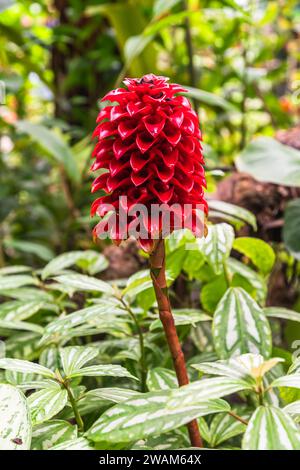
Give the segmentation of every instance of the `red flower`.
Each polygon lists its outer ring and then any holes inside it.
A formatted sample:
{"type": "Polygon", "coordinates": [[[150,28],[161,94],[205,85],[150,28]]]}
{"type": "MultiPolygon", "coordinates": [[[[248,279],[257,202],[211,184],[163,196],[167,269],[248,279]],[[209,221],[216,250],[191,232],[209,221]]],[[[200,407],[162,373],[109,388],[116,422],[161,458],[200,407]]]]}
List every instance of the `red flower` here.
{"type": "MultiPolygon", "coordinates": [[[[111,101],[112,105],[104,107],[100,112],[97,120],[98,124],[92,136],[99,138],[93,153],[95,161],[90,169],[94,170],[105,169],[95,180],[92,186],[92,193],[102,189],[105,193],[93,202],[90,214],[104,217],[94,229],[94,233],[99,236],[109,229],[110,237],[117,243],[128,237],[128,229],[134,228],[139,220],[143,226],[143,233],[136,237],[144,250],[151,251],[154,238],[160,237],[165,230],[163,215],[151,216],[150,212],[153,205],[164,204],[164,210],[171,214],[170,232],[178,227],[187,217],[184,211],[179,210],[187,203],[192,209],[193,219],[191,228],[196,235],[200,235],[196,206],[202,204],[202,209],[206,214],[207,210],[203,189],[206,185],[201,144],[201,136],[197,114],[193,111],[187,98],[177,94],[185,91],[180,85],[167,83],[167,78],[150,74],[138,79],[125,79],[126,88],[119,88],[108,93],[101,101],[111,101]],[[143,204],[149,212],[141,218],[139,212],[135,212],[138,204],[143,204]],[[121,210],[128,216],[126,222],[121,222],[121,210]],[[114,216],[117,223],[109,225],[114,216]],[[108,218],[107,214],[113,209],[114,213],[108,218]],[[121,196],[126,196],[127,200],[122,201],[121,196]]],[[[200,231],[202,236],[203,222],[200,231]]]]}

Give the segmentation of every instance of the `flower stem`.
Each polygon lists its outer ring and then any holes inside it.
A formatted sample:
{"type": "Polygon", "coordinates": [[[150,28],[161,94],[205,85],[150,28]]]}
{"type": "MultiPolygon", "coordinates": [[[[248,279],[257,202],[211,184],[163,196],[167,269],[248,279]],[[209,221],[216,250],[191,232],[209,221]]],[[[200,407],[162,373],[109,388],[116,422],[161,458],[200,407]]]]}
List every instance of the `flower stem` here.
{"type": "MultiPolygon", "coordinates": [[[[165,250],[164,239],[159,239],[154,250],[150,256],[150,272],[158,305],[160,319],[163,325],[164,330],[176,373],[179,386],[185,385],[189,383],[188,375],[184,357],[177,333],[174,320],[171,309],[166,281],[165,270],[165,250]]],[[[203,447],[203,443],[200,434],[197,420],[194,420],[187,424],[191,443],[193,447],[203,447]]]]}
{"type": "Polygon", "coordinates": [[[68,397],[73,410],[79,433],[84,431],[84,424],[78,409],[77,404],[72,391],[67,381],[64,381],[63,383],[65,388],[67,391],[68,397]]]}

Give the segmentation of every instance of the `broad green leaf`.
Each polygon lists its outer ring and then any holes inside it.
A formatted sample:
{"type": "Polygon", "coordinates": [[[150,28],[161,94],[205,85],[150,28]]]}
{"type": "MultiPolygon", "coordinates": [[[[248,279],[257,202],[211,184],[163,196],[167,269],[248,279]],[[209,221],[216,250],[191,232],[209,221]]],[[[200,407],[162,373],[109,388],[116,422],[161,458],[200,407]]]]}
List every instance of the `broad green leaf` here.
{"type": "Polygon", "coordinates": [[[142,394],[137,391],[129,389],[114,388],[110,388],[106,387],[107,388],[100,388],[91,390],[86,393],[85,397],[95,397],[99,402],[99,399],[115,403],[120,403],[126,401],[134,396],[141,396],[142,394]]]}
{"type": "Polygon", "coordinates": [[[227,289],[228,285],[225,278],[224,274],[218,275],[220,276],[215,276],[212,280],[203,285],[200,292],[200,298],[202,307],[207,311],[213,314],[218,304],[218,303],[225,293],[227,289]]]}
{"type": "Polygon", "coordinates": [[[11,247],[18,251],[22,251],[21,252],[34,254],[40,258],[45,261],[49,261],[54,255],[53,251],[48,247],[44,245],[39,243],[20,240],[10,240],[5,242],[5,246],[11,247]]]}
{"type": "Polygon", "coordinates": [[[72,372],[77,371],[82,368],[85,364],[93,359],[98,356],[98,351],[96,347],[76,346],[69,346],[71,347],[60,348],[60,355],[62,366],[66,376],[69,376],[72,372]]]}
{"type": "Polygon", "coordinates": [[[283,409],[284,412],[293,415],[299,415],[300,413],[300,400],[298,400],[296,401],[291,403],[285,406],[283,409]]]}
{"type": "Polygon", "coordinates": [[[275,255],[274,251],[271,246],[262,240],[257,238],[245,237],[241,237],[234,240],[233,247],[235,250],[243,254],[249,258],[252,262],[262,273],[267,274],[271,271],[275,261],[275,255]]]}
{"type": "Polygon", "coordinates": [[[38,312],[39,310],[45,306],[45,301],[38,299],[37,300],[23,301],[14,301],[6,302],[0,305],[0,320],[12,321],[16,320],[21,321],[26,319],[38,312]]]}
{"type": "MultiPolygon", "coordinates": [[[[288,203],[285,209],[284,217],[283,236],[283,240],[287,248],[296,259],[300,261],[300,243],[299,239],[300,227],[300,197],[288,203]]],[[[300,162],[299,165],[300,168],[300,162]]],[[[300,187],[300,181],[299,184],[300,187]]]]}
{"type": "Polygon", "coordinates": [[[210,210],[214,210],[225,214],[235,218],[243,222],[244,223],[248,223],[255,230],[257,230],[256,218],[251,212],[246,209],[239,206],[222,201],[208,199],[208,203],[210,210]]]}
{"type": "Polygon", "coordinates": [[[31,450],[47,450],[54,446],[54,445],[63,444],[67,441],[77,438],[77,428],[73,425],[66,421],[60,420],[51,420],[46,423],[40,424],[34,427],[32,434],[32,441],[31,450]]]}
{"type": "Polygon", "coordinates": [[[295,321],[296,322],[300,322],[300,312],[298,312],[282,307],[267,307],[263,309],[266,316],[273,318],[279,318],[287,320],[295,321]]]}
{"type": "Polygon", "coordinates": [[[123,367],[118,365],[110,364],[106,364],[104,365],[99,365],[89,366],[82,368],[78,370],[73,370],[71,374],[68,375],[69,378],[72,378],[84,376],[92,376],[99,377],[103,376],[120,377],[127,377],[132,379],[139,380],[131,374],[123,367]]]}
{"type": "Polygon", "coordinates": [[[66,442],[56,445],[50,449],[48,450],[95,450],[86,438],[82,437],[75,439],[66,441],[66,442]]]}
{"type": "Polygon", "coordinates": [[[147,386],[150,392],[164,390],[170,389],[178,387],[178,382],[176,376],[174,372],[168,369],[159,367],[152,369],[148,372],[147,379],[147,386]]]}
{"type": "Polygon", "coordinates": [[[250,352],[254,354],[263,354],[265,358],[271,357],[272,341],[270,326],[262,310],[259,306],[247,292],[240,288],[229,288],[218,304],[213,320],[213,337],[216,350],[221,359],[225,359],[233,356],[237,356],[250,352]]]}
{"type": "Polygon", "coordinates": [[[108,264],[106,258],[102,255],[94,251],[90,250],[84,251],[73,251],[62,254],[51,260],[44,268],[42,272],[42,278],[45,279],[50,276],[59,274],[69,267],[74,265],[78,265],[81,267],[89,269],[89,266],[92,271],[90,274],[93,274],[102,270],[106,268],[108,264]],[[96,270],[98,265],[99,270],[93,272],[92,266],[94,266],[96,270]]]}
{"type": "Polygon", "coordinates": [[[28,399],[28,403],[30,408],[32,423],[36,425],[48,420],[59,413],[65,406],[67,402],[68,398],[67,392],[65,389],[61,389],[58,384],[57,387],[53,387],[48,389],[44,389],[36,392],[30,395],[28,399]]]}
{"type": "Polygon", "coordinates": [[[248,173],[258,180],[282,185],[300,187],[300,151],[286,145],[281,144],[276,140],[269,137],[259,137],[249,144],[236,159],[236,164],[239,171],[248,173]]]}
{"type": "Polygon", "coordinates": [[[189,99],[193,98],[202,103],[214,107],[219,108],[225,111],[237,111],[236,107],[231,103],[223,98],[223,97],[204,90],[195,88],[188,86],[183,87],[188,91],[187,95],[189,99]]]}
{"type": "MultiPolygon", "coordinates": [[[[214,447],[218,446],[223,442],[234,437],[244,433],[247,426],[234,418],[227,413],[221,413],[214,416],[210,424],[209,432],[211,437],[209,441],[210,446],[214,447]]],[[[239,412],[238,415],[245,419],[249,417],[249,414],[245,414],[241,415],[239,412]]]]}
{"type": "Polygon", "coordinates": [[[230,409],[229,405],[223,400],[213,400],[200,403],[196,398],[187,404],[180,403],[178,400],[172,404],[169,390],[160,392],[152,392],[144,394],[143,397],[134,397],[109,409],[94,423],[88,432],[88,437],[94,441],[121,442],[128,442],[143,439],[152,435],[164,434],[183,425],[195,418],[199,416],[225,411],[230,409]]]}
{"type": "Polygon", "coordinates": [[[231,358],[227,360],[223,360],[212,362],[202,362],[198,364],[192,364],[192,367],[206,374],[242,379],[246,381],[251,386],[255,384],[255,380],[261,378],[272,368],[276,366],[279,362],[283,362],[283,358],[273,358],[265,361],[262,355],[248,353],[250,354],[244,354],[238,357],[231,358]]]}
{"type": "Polygon", "coordinates": [[[19,274],[21,275],[15,275],[1,276],[0,279],[0,289],[1,291],[5,290],[14,289],[24,286],[33,285],[37,285],[37,280],[32,277],[33,276],[27,275],[23,275],[19,274]]]}
{"type": "Polygon", "coordinates": [[[31,441],[31,423],[29,409],[24,394],[14,386],[6,384],[0,384],[0,450],[29,450],[31,441]]]}
{"type": "Polygon", "coordinates": [[[272,406],[266,407],[260,406],[262,407],[257,408],[250,420],[244,437],[242,446],[244,450],[300,450],[300,432],[293,421],[288,414],[278,408],[272,406]]]}
{"type": "Polygon", "coordinates": [[[13,371],[24,373],[31,373],[41,375],[45,377],[51,378],[55,378],[54,372],[47,368],[38,364],[24,360],[15,359],[7,358],[2,358],[0,361],[0,369],[7,369],[13,371]]]}
{"type": "Polygon", "coordinates": [[[113,295],[115,292],[111,285],[103,281],[96,278],[90,276],[73,273],[71,274],[61,275],[54,278],[54,280],[75,290],[84,291],[95,291],[103,293],[110,295],[113,295]]]}
{"type": "Polygon", "coordinates": [[[213,225],[208,225],[208,236],[204,239],[198,239],[197,242],[199,248],[204,254],[208,262],[214,270],[216,274],[220,274],[223,269],[223,264],[226,259],[229,255],[231,250],[234,239],[234,233],[233,229],[230,225],[223,223],[219,224],[213,225]]]}
{"type": "Polygon", "coordinates": [[[283,376],[276,379],[271,383],[271,387],[287,387],[300,388],[300,374],[298,373],[294,373],[292,374],[283,376]]]}
{"type": "MultiPolygon", "coordinates": [[[[175,323],[177,326],[184,325],[191,325],[195,326],[199,322],[206,321],[210,321],[213,319],[202,311],[197,309],[173,309],[172,311],[175,323]]],[[[150,331],[157,329],[162,328],[161,320],[157,319],[150,326],[150,331]]]]}
{"type": "Polygon", "coordinates": [[[54,132],[41,124],[37,124],[26,121],[17,121],[15,125],[20,132],[27,134],[36,142],[49,154],[59,163],[62,164],[71,180],[78,183],[80,180],[80,175],[72,151],[65,141],[54,132]]]}

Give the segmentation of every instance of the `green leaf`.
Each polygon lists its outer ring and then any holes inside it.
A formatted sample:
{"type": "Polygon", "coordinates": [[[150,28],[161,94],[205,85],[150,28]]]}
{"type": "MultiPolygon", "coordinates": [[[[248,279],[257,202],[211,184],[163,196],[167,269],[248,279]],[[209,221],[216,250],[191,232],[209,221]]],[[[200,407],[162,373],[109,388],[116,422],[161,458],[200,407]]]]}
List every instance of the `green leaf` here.
{"type": "Polygon", "coordinates": [[[42,335],[44,331],[43,327],[39,326],[39,325],[27,322],[23,322],[14,320],[0,320],[0,328],[11,330],[15,330],[32,331],[38,333],[42,335]]]}
{"type": "Polygon", "coordinates": [[[168,369],[159,367],[152,369],[148,372],[147,379],[147,386],[150,392],[154,391],[165,390],[179,387],[178,386],[178,382],[176,376],[174,372],[168,369]]]}
{"type": "Polygon", "coordinates": [[[263,309],[266,316],[273,318],[277,318],[294,321],[296,322],[300,322],[300,313],[286,308],[280,307],[267,307],[263,309]]]}
{"type": "MultiPolygon", "coordinates": [[[[246,429],[246,425],[239,421],[235,419],[227,413],[221,413],[214,416],[210,424],[209,430],[211,438],[209,442],[211,447],[215,447],[219,445],[223,442],[234,437],[244,433],[246,429]]],[[[237,414],[245,419],[250,415],[243,413],[241,416],[241,412],[237,414]]]]}
{"type": "Polygon", "coordinates": [[[299,239],[300,227],[300,197],[288,203],[285,209],[284,217],[283,236],[283,240],[287,248],[296,259],[300,261],[300,243],[299,239]]]}
{"type": "Polygon", "coordinates": [[[275,255],[274,251],[269,244],[257,238],[241,237],[234,240],[233,247],[235,250],[243,254],[249,258],[253,263],[263,274],[267,274],[271,271],[275,261],[275,255]]]}
{"type": "Polygon", "coordinates": [[[199,89],[187,86],[183,87],[188,91],[187,95],[189,99],[193,98],[203,104],[213,107],[219,108],[225,111],[237,111],[237,108],[231,103],[220,96],[209,92],[204,90],[199,89]]]}
{"type": "Polygon", "coordinates": [[[85,397],[94,397],[98,400],[103,400],[115,403],[120,403],[126,401],[134,396],[139,396],[143,395],[135,390],[116,388],[111,388],[105,387],[107,388],[100,388],[91,390],[86,393],[85,397]]]}
{"type": "Polygon", "coordinates": [[[289,375],[283,376],[276,379],[271,383],[271,387],[291,387],[300,389],[300,375],[299,373],[295,373],[289,375]]]}
{"type": "Polygon", "coordinates": [[[32,434],[32,441],[31,450],[47,450],[55,445],[62,444],[69,440],[75,439],[77,436],[77,428],[73,425],[66,421],[60,420],[51,420],[46,423],[41,424],[34,427],[32,434]]]}
{"type": "Polygon", "coordinates": [[[166,13],[181,1],[179,0],[155,0],[155,2],[153,8],[153,13],[154,17],[159,17],[165,14],[166,13]]]}
{"type": "MultiPolygon", "coordinates": [[[[210,321],[213,319],[202,311],[197,309],[173,309],[172,311],[174,320],[176,326],[185,325],[191,325],[195,326],[199,322],[206,321],[210,321]]],[[[158,319],[151,323],[150,327],[150,331],[157,329],[162,328],[162,325],[160,319],[158,319]]]]}
{"type": "Polygon", "coordinates": [[[45,261],[49,261],[54,255],[53,251],[48,247],[44,245],[39,243],[19,240],[10,240],[5,242],[5,246],[13,248],[18,251],[20,251],[26,253],[34,254],[40,258],[45,261]]]}
{"type": "Polygon", "coordinates": [[[229,255],[231,250],[234,239],[234,233],[233,229],[230,225],[223,223],[219,224],[213,225],[208,225],[208,236],[204,239],[198,239],[197,242],[199,248],[204,254],[208,262],[214,270],[216,274],[220,274],[223,270],[223,264],[226,259],[229,255]]]}
{"type": "Polygon", "coordinates": [[[86,438],[82,437],[81,438],[73,439],[57,445],[51,448],[50,450],[95,450],[86,438]]]}
{"type": "Polygon", "coordinates": [[[83,367],[86,363],[94,359],[98,355],[98,351],[96,347],[76,346],[69,346],[71,347],[60,348],[60,355],[62,366],[66,376],[69,376],[72,372],[77,371],[83,367]]]}
{"type": "Polygon", "coordinates": [[[71,266],[76,265],[85,267],[86,266],[90,274],[94,274],[98,272],[107,268],[108,264],[106,258],[102,255],[89,249],[85,251],[73,251],[62,254],[51,260],[44,268],[42,272],[42,278],[45,279],[50,276],[59,274],[71,266]]]}
{"type": "Polygon", "coordinates": [[[272,406],[266,407],[261,406],[255,411],[250,420],[244,437],[242,446],[244,450],[300,450],[300,434],[298,429],[292,419],[283,411],[272,406]]]}
{"type": "Polygon", "coordinates": [[[0,320],[11,321],[21,321],[26,319],[30,317],[36,313],[46,305],[44,300],[36,299],[38,300],[22,301],[12,301],[3,303],[0,307],[0,320]]]}
{"type": "Polygon", "coordinates": [[[82,291],[97,291],[109,295],[113,295],[115,292],[111,285],[103,281],[93,277],[85,275],[78,274],[70,274],[62,275],[55,277],[54,280],[72,289],[82,291]]]}
{"type": "Polygon", "coordinates": [[[32,271],[32,268],[27,266],[18,265],[14,265],[12,266],[8,266],[0,268],[0,276],[3,276],[11,274],[16,274],[32,271]]]}
{"type": "Polygon", "coordinates": [[[213,337],[216,350],[220,358],[224,359],[250,352],[252,353],[263,354],[265,358],[271,357],[272,341],[270,326],[267,319],[259,306],[247,292],[240,288],[230,288],[221,299],[217,307],[213,320],[213,337]]]}
{"type": "Polygon", "coordinates": [[[88,433],[88,437],[95,441],[124,442],[139,440],[152,435],[164,434],[183,425],[197,417],[218,412],[224,412],[230,409],[229,405],[224,401],[215,398],[233,393],[240,390],[250,388],[246,382],[222,377],[215,379],[205,379],[180,388],[147,393],[140,397],[134,397],[109,409],[93,424],[88,433]]]}
{"type": "Polygon", "coordinates": [[[27,134],[43,148],[45,152],[55,159],[55,161],[63,165],[70,179],[75,182],[80,182],[80,174],[77,167],[75,158],[70,148],[65,141],[54,132],[43,125],[32,123],[28,121],[17,121],[15,125],[18,131],[27,134]]]}
{"type": "Polygon", "coordinates": [[[29,285],[37,285],[37,280],[32,277],[28,275],[8,275],[10,276],[6,276],[0,277],[0,289],[1,291],[5,290],[14,289],[24,286],[29,285]]]}
{"type": "Polygon", "coordinates": [[[67,392],[65,389],[61,389],[59,385],[50,388],[41,390],[34,393],[29,396],[28,401],[31,413],[31,417],[33,425],[36,425],[48,420],[59,413],[65,406],[67,402],[68,398],[67,392]]]}
{"type": "Polygon", "coordinates": [[[299,415],[300,413],[300,400],[297,400],[285,406],[283,409],[284,412],[293,415],[299,415]]]}
{"type": "Polygon", "coordinates": [[[239,171],[248,173],[259,181],[268,182],[283,185],[300,187],[300,151],[286,145],[281,144],[276,140],[269,137],[259,137],[249,144],[236,159],[236,164],[239,171]]]}
{"type": "Polygon", "coordinates": [[[225,293],[228,286],[224,274],[214,277],[212,281],[207,283],[201,288],[200,295],[201,303],[204,309],[209,312],[212,313],[215,311],[218,303],[225,293]]]}
{"type": "Polygon", "coordinates": [[[131,374],[123,367],[118,365],[110,364],[103,365],[98,365],[90,366],[74,371],[67,376],[70,378],[85,376],[92,376],[99,377],[103,376],[118,377],[127,377],[132,379],[139,380],[131,374]]]}
{"type": "Polygon", "coordinates": [[[7,358],[2,358],[0,361],[0,369],[7,369],[13,371],[24,373],[31,373],[41,375],[45,377],[51,378],[55,378],[54,372],[47,368],[38,364],[24,360],[15,359],[7,358]]]}
{"type": "Polygon", "coordinates": [[[31,423],[29,409],[24,394],[14,386],[6,384],[0,384],[0,450],[29,450],[31,441],[31,423]]]}
{"type": "Polygon", "coordinates": [[[214,210],[225,214],[235,218],[244,223],[248,224],[255,230],[257,230],[257,225],[255,216],[251,212],[246,209],[239,206],[222,201],[208,199],[208,205],[210,210],[214,210]]]}
{"type": "Polygon", "coordinates": [[[230,257],[226,262],[227,268],[233,277],[237,274],[241,276],[250,283],[255,291],[255,297],[258,302],[264,304],[266,299],[267,291],[267,286],[266,282],[262,276],[258,273],[249,267],[237,260],[230,257]]]}

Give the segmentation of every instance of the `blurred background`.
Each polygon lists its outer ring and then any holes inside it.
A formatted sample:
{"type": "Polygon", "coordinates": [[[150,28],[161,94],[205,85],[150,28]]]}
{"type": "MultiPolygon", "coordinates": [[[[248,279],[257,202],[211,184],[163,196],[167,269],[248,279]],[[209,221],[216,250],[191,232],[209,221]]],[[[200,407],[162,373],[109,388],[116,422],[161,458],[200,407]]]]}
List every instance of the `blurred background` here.
{"type": "MultiPolygon", "coordinates": [[[[281,169],[272,177],[273,145],[275,141],[300,149],[299,105],[300,85],[300,2],[292,0],[131,0],[105,1],[81,0],[15,1],[5,0],[0,2],[0,86],[1,95],[0,118],[0,265],[22,263],[40,267],[61,251],[93,247],[91,228],[95,223],[89,216],[91,175],[89,171],[92,146],[91,135],[99,108],[99,100],[109,89],[121,85],[125,76],[137,77],[150,72],[167,76],[173,81],[188,86],[194,106],[199,113],[203,134],[209,185],[207,193],[218,199],[248,208],[258,217],[259,236],[269,241],[281,241],[282,218],[286,202],[299,196],[300,176],[298,160],[298,183],[289,188],[286,181],[280,181],[281,169]],[[234,164],[241,153],[246,155],[244,162],[253,155],[252,139],[258,136],[273,138],[265,140],[261,155],[268,150],[265,166],[234,164]]],[[[134,255],[128,254],[129,274],[137,269],[134,255]]],[[[282,156],[282,169],[287,164],[282,156]]]]}

